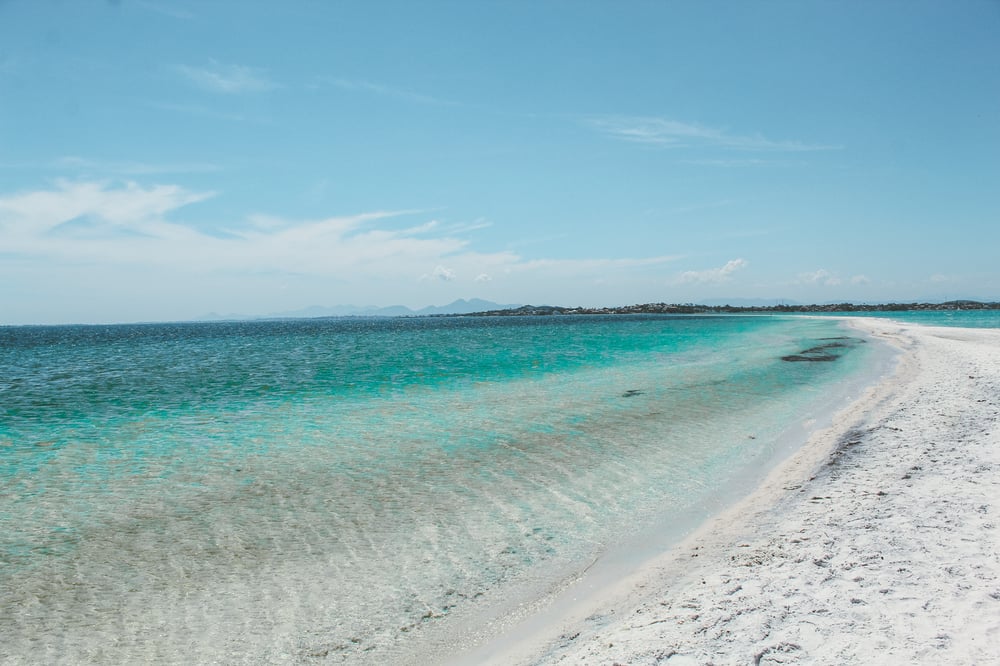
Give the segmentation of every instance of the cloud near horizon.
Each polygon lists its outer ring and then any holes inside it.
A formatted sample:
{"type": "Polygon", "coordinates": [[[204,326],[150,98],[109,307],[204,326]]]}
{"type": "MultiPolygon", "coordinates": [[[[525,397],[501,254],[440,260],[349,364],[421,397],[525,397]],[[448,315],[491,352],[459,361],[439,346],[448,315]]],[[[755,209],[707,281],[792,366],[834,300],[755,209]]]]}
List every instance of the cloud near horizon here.
{"type": "MultiPolygon", "coordinates": [[[[844,284],[845,280],[835,273],[822,268],[815,271],[799,274],[796,282],[799,284],[807,284],[829,286],[840,286],[844,284]]],[[[870,284],[871,280],[866,275],[860,274],[852,276],[848,281],[851,285],[858,286],[870,284]]]]}
{"type": "Polygon", "coordinates": [[[220,232],[210,233],[175,219],[183,208],[213,198],[215,191],[195,192],[176,185],[144,186],[132,181],[123,182],[57,180],[51,188],[0,196],[0,245],[7,256],[30,260],[37,266],[99,265],[104,269],[140,266],[165,270],[170,274],[201,275],[281,274],[332,279],[344,284],[388,283],[398,284],[462,284],[533,283],[542,278],[575,281],[658,266],[677,257],[594,259],[525,259],[509,250],[480,253],[463,234],[488,225],[483,221],[462,225],[443,225],[434,219],[395,229],[384,223],[390,219],[422,214],[415,210],[381,211],[312,220],[298,220],[269,215],[250,215],[220,232]]]}
{"type": "Polygon", "coordinates": [[[722,267],[698,271],[688,271],[681,273],[677,281],[682,284],[711,283],[721,283],[730,281],[732,274],[739,270],[746,268],[749,264],[745,259],[738,258],[729,261],[722,267]]]}
{"type": "Polygon", "coordinates": [[[420,279],[436,279],[448,282],[455,280],[456,276],[455,272],[449,268],[439,264],[434,269],[430,274],[431,275],[424,276],[420,279]]]}

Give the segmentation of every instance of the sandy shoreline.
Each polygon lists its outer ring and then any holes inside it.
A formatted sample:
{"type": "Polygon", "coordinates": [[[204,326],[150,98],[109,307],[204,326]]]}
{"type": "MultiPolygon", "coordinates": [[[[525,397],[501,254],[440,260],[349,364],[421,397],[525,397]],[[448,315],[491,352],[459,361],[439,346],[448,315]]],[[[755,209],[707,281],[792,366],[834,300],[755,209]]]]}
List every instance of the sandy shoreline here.
{"type": "Polygon", "coordinates": [[[1000,663],[1000,483],[1000,330],[921,327],[858,317],[852,324],[903,349],[898,371],[837,417],[835,426],[817,433],[755,492],[570,617],[535,631],[533,639],[512,641],[490,654],[489,664],[758,664],[781,663],[1000,663]]]}

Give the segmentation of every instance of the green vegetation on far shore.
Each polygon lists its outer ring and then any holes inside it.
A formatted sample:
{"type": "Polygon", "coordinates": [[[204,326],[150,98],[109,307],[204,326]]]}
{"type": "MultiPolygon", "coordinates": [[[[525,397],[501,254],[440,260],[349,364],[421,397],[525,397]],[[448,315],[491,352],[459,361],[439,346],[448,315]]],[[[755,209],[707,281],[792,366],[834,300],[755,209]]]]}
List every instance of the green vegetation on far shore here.
{"type": "MultiPolygon", "coordinates": [[[[652,303],[598,308],[527,305],[515,308],[484,311],[466,314],[461,316],[511,316],[621,314],[718,314],[741,313],[811,313],[929,311],[978,310],[1000,310],[1000,302],[983,302],[967,300],[958,300],[941,303],[907,303],[863,304],[843,303],[816,305],[733,306],[729,305],[711,306],[687,303],[683,304],[652,303]]],[[[460,316],[454,315],[431,315],[436,316],[460,316]]]]}

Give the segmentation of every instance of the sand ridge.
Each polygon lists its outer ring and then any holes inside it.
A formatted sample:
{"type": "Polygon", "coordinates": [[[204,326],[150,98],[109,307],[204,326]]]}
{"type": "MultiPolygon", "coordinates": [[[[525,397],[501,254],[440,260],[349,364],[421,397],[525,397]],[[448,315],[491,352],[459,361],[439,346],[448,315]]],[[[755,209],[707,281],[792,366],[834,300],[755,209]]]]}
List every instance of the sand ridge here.
{"type": "Polygon", "coordinates": [[[550,628],[546,641],[512,647],[499,658],[503,663],[635,665],[657,664],[902,663],[969,664],[1000,663],[1000,346],[999,330],[932,328],[857,317],[851,324],[903,350],[897,373],[837,417],[836,425],[817,434],[751,495],[610,591],[583,614],[550,628]]]}

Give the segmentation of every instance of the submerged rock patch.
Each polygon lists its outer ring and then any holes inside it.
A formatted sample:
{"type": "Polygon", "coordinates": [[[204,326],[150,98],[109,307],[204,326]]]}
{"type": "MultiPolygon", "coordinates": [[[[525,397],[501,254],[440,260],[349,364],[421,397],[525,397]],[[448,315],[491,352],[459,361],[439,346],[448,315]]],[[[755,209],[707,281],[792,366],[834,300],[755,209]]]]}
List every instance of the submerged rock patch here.
{"type": "Polygon", "coordinates": [[[793,362],[831,362],[837,360],[843,354],[833,350],[844,350],[855,345],[863,343],[864,341],[856,338],[844,337],[838,337],[834,338],[822,338],[822,340],[832,340],[828,342],[804,350],[795,354],[786,355],[781,357],[782,361],[793,362]]]}

